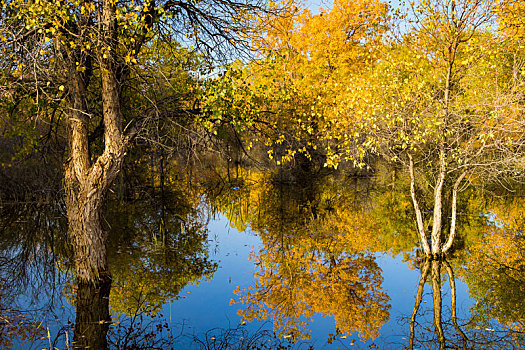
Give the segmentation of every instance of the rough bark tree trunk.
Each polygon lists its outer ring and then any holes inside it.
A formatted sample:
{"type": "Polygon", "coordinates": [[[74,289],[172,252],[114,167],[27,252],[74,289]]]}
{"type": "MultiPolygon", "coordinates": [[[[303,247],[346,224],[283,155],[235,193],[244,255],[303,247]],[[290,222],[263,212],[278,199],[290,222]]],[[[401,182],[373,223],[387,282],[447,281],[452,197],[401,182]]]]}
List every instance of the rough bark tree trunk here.
{"type": "Polygon", "coordinates": [[[75,170],[79,162],[78,158],[72,157],[66,165],[65,174],[66,202],[70,236],[74,251],[75,266],[78,279],[82,282],[91,283],[110,276],[106,253],[107,234],[102,228],[102,210],[108,190],[122,168],[125,152],[123,148],[118,154],[109,154],[105,152],[98,158],[96,162],[85,171],[80,173],[75,170]]]}
{"type": "Polygon", "coordinates": [[[104,199],[102,188],[95,188],[91,183],[90,178],[86,178],[82,181],[78,181],[72,168],[74,162],[72,159],[66,167],[65,183],[66,185],[66,203],[68,219],[69,233],[74,252],[75,267],[79,281],[89,283],[100,279],[109,277],[109,271],[106,252],[106,245],[107,235],[102,228],[101,217],[101,212],[104,199]],[[90,191],[89,188],[93,188],[95,192],[90,191]]]}
{"type": "MultiPolygon", "coordinates": [[[[69,235],[74,251],[75,267],[79,281],[91,282],[96,280],[100,277],[108,276],[109,272],[107,263],[105,243],[106,237],[101,224],[101,212],[106,190],[99,175],[100,171],[94,172],[89,157],[89,143],[88,136],[89,112],[86,100],[88,77],[74,68],[74,61],[78,58],[73,55],[63,55],[64,61],[68,75],[68,95],[67,102],[68,108],[67,112],[69,131],[69,156],[65,164],[65,188],[69,235]]],[[[67,47],[62,47],[63,52],[67,52],[67,47]]]]}
{"type": "Polygon", "coordinates": [[[115,4],[109,0],[104,0],[102,6],[102,28],[100,39],[99,57],[101,76],[104,131],[104,152],[94,161],[90,160],[88,135],[89,111],[86,100],[87,80],[85,74],[76,70],[77,57],[69,52],[67,47],[63,48],[63,58],[68,76],[68,93],[69,157],[65,165],[65,179],[66,201],[70,238],[73,246],[76,272],[80,283],[92,283],[110,277],[106,253],[107,234],[102,227],[102,209],[109,189],[121,170],[129,139],[123,133],[120,100],[120,87],[115,56],[117,39],[115,4]]]}

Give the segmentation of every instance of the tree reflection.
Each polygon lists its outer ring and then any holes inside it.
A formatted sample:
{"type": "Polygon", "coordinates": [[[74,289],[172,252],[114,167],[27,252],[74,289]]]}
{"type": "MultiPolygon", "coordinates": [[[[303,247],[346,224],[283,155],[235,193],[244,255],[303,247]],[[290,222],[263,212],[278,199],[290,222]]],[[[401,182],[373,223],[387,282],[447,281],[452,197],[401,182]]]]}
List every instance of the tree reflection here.
{"type": "Polygon", "coordinates": [[[180,291],[189,284],[197,284],[203,278],[210,278],[218,266],[208,259],[206,222],[200,210],[201,194],[172,180],[161,192],[143,199],[136,193],[126,198],[115,198],[108,205],[107,225],[111,236],[108,249],[113,280],[94,284],[79,284],[70,268],[71,252],[66,243],[67,228],[61,206],[56,203],[12,203],[1,206],[0,227],[2,238],[0,246],[0,343],[2,347],[34,341],[37,347],[68,348],[74,343],[74,347],[96,349],[119,348],[123,345],[142,349],[144,341],[151,348],[168,346],[170,338],[156,327],[161,324],[161,317],[157,315],[162,306],[179,296],[180,291]],[[74,326],[70,326],[67,319],[55,319],[56,304],[63,296],[76,310],[74,326]],[[38,322],[31,321],[35,311],[32,304],[35,299],[40,299],[38,322]],[[32,288],[20,298],[28,285],[32,288]]]}
{"type": "Polygon", "coordinates": [[[257,281],[254,287],[240,293],[242,303],[246,305],[241,314],[248,320],[271,318],[282,336],[303,339],[309,337],[309,322],[314,313],[333,316],[340,334],[348,335],[358,332],[363,339],[378,336],[380,327],[388,320],[390,307],[388,295],[381,290],[382,275],[380,269],[372,256],[364,254],[349,255],[345,254],[336,255],[307,246],[289,246],[286,250],[280,249],[260,251],[254,259],[259,270],[256,274],[257,281]]]}
{"type": "Polygon", "coordinates": [[[0,348],[30,347],[32,343],[39,342],[43,336],[50,345],[51,341],[42,322],[43,314],[49,312],[57,302],[60,292],[61,275],[56,271],[56,265],[60,264],[67,269],[67,262],[56,258],[57,254],[62,254],[68,251],[65,241],[65,233],[66,225],[62,215],[60,206],[44,201],[7,201],[0,203],[0,235],[2,239],[0,243],[0,348]],[[21,295],[25,298],[25,302],[20,302],[21,295]]]}
{"type": "Polygon", "coordinates": [[[92,284],[80,283],[76,292],[76,317],[74,329],[74,348],[85,349],[98,349],[103,350],[108,348],[107,335],[111,321],[109,309],[109,298],[111,286],[111,280],[106,280],[96,284],[92,284]]]}
{"type": "Polygon", "coordinates": [[[502,199],[493,201],[486,212],[488,224],[484,227],[482,237],[469,248],[472,257],[465,268],[461,272],[468,283],[471,296],[477,301],[472,310],[472,321],[477,327],[493,329],[497,327],[495,320],[502,324],[504,328],[522,338],[524,337],[525,329],[525,240],[524,232],[525,224],[524,197],[515,197],[506,200],[502,199]]]}
{"type": "Polygon", "coordinates": [[[416,300],[410,322],[410,332],[409,349],[414,349],[415,342],[431,347],[435,344],[440,349],[451,348],[468,348],[468,339],[459,325],[457,320],[455,279],[452,268],[449,262],[445,260],[435,260],[425,259],[420,263],[421,275],[416,294],[416,300]],[[436,337],[429,340],[424,338],[429,336],[428,332],[423,336],[416,337],[416,324],[417,316],[422,300],[424,287],[429,275],[432,288],[433,310],[433,326],[436,337]],[[453,336],[448,334],[449,330],[444,327],[443,322],[442,273],[444,269],[446,271],[450,285],[450,311],[451,313],[450,320],[461,340],[460,344],[453,336]]]}
{"type": "Polygon", "coordinates": [[[357,332],[364,339],[378,336],[380,327],[389,319],[389,298],[381,286],[383,278],[374,257],[366,248],[371,245],[373,234],[366,215],[355,201],[355,195],[345,196],[345,200],[337,200],[337,188],[325,185],[329,178],[296,170],[290,174],[282,171],[263,181],[262,177],[250,187],[249,202],[246,207],[250,208],[249,223],[252,228],[260,233],[264,247],[251,257],[258,268],[255,285],[246,290],[236,290],[244,307],[240,314],[247,320],[270,318],[282,337],[296,339],[308,339],[310,332],[309,325],[315,313],[334,317],[338,335],[344,336],[357,332]]]}
{"type": "Polygon", "coordinates": [[[436,348],[443,349],[505,349],[522,348],[524,344],[523,334],[512,331],[504,325],[493,322],[481,325],[475,318],[460,320],[457,315],[456,288],[456,279],[452,264],[446,260],[431,260],[425,259],[419,264],[421,273],[416,295],[415,305],[410,320],[410,328],[409,349],[432,349],[436,348]],[[432,318],[427,316],[425,310],[421,311],[420,308],[424,293],[424,289],[426,281],[430,282],[433,303],[432,308],[432,318]],[[445,289],[442,278],[445,273],[449,281],[450,304],[444,303],[443,293],[445,289]]]}
{"type": "Polygon", "coordinates": [[[157,313],[161,306],[175,299],[183,288],[189,284],[198,284],[202,278],[210,278],[217,268],[217,264],[208,259],[207,243],[208,232],[197,211],[180,194],[162,199],[130,203],[118,202],[109,210],[114,218],[110,224],[112,228],[108,252],[113,280],[111,303],[112,311],[116,314],[132,315],[135,311],[135,305],[141,305],[141,311],[153,315],[157,313]]]}

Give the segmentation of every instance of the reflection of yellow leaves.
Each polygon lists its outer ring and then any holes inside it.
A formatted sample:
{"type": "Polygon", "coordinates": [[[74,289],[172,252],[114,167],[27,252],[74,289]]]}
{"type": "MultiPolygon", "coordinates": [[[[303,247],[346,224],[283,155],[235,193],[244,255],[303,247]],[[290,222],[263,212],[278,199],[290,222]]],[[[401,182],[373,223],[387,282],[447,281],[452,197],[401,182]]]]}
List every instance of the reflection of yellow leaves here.
{"type": "Polygon", "coordinates": [[[16,313],[11,310],[3,310],[0,316],[0,322],[2,326],[0,337],[0,347],[5,348],[12,348],[15,339],[19,346],[26,344],[29,344],[36,339],[47,339],[45,330],[40,323],[31,319],[24,314],[16,312],[16,313]]]}
{"type": "Polygon", "coordinates": [[[334,233],[330,238],[332,244],[338,247],[342,250],[346,250],[350,249],[354,251],[376,250],[378,242],[377,233],[379,230],[374,227],[374,220],[364,210],[356,208],[345,201],[341,200],[337,204],[331,215],[327,215],[319,224],[319,228],[320,232],[327,232],[334,233]]]}
{"type": "Polygon", "coordinates": [[[522,231],[525,226],[525,214],[523,210],[525,199],[521,198],[494,201],[489,211],[487,223],[483,228],[483,236],[469,248],[471,255],[467,267],[464,271],[471,295],[478,300],[474,308],[479,317],[495,318],[509,328],[520,331],[525,329],[525,295],[523,291],[525,280],[523,273],[525,266],[525,242],[522,231]]]}
{"type": "MultiPolygon", "coordinates": [[[[272,318],[275,328],[280,330],[282,336],[292,336],[296,339],[309,337],[308,320],[316,313],[334,317],[337,328],[347,335],[358,332],[363,339],[377,337],[380,328],[389,317],[389,298],[381,289],[381,271],[372,257],[364,254],[348,255],[343,253],[333,254],[329,249],[320,251],[315,249],[321,237],[315,237],[312,244],[305,246],[300,244],[284,248],[275,247],[261,251],[254,261],[260,268],[255,277],[258,281],[252,291],[246,290],[237,293],[242,294],[241,301],[247,307],[240,313],[247,320],[272,318]]],[[[322,247],[333,247],[337,246],[325,241],[322,247]]]]}

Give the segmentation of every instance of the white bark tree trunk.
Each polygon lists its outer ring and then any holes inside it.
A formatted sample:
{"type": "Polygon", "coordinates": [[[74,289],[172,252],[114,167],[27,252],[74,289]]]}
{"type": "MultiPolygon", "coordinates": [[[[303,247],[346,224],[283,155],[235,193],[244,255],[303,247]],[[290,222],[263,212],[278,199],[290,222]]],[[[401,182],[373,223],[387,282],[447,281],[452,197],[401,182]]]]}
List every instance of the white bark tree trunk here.
{"type": "Polygon", "coordinates": [[[445,179],[446,173],[446,166],[445,153],[444,149],[440,149],[440,170],[434,193],[433,223],[431,237],[432,254],[435,258],[442,254],[441,245],[442,219],[442,197],[443,187],[445,179]]]}
{"type": "Polygon", "coordinates": [[[423,251],[426,256],[431,256],[431,251],[427,239],[425,231],[423,219],[421,211],[418,202],[416,194],[415,184],[416,182],[414,170],[414,164],[412,155],[408,152],[409,162],[409,170],[411,182],[410,183],[410,188],[411,196],[416,216],[417,227],[423,251]]]}
{"type": "Polygon", "coordinates": [[[457,212],[457,198],[458,190],[459,186],[466,175],[466,172],[463,172],[456,181],[453,187],[452,192],[451,215],[451,220],[449,236],[445,244],[442,249],[444,255],[449,251],[452,246],[454,242],[456,232],[457,212]]]}

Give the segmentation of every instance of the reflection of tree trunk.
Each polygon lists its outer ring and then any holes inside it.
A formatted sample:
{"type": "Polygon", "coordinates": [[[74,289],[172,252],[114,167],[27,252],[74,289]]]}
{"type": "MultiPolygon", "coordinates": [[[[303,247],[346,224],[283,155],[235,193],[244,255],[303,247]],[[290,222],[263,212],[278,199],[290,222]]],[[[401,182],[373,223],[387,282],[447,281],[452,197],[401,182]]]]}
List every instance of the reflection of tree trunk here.
{"type": "MultiPolygon", "coordinates": [[[[409,349],[414,349],[415,331],[415,325],[416,317],[422,298],[424,286],[430,269],[431,274],[433,301],[433,322],[440,350],[446,348],[446,341],[442,323],[442,301],[441,278],[441,270],[444,265],[449,278],[451,293],[451,313],[453,325],[463,340],[463,344],[462,348],[466,349],[468,345],[468,339],[457,323],[456,306],[456,292],[455,279],[451,265],[445,260],[427,260],[422,263],[421,276],[418,287],[416,298],[416,303],[414,307],[410,323],[410,332],[409,349]]],[[[453,348],[459,348],[458,345],[453,348]]]]}
{"type": "Polygon", "coordinates": [[[107,349],[107,335],[111,321],[109,310],[109,298],[111,283],[108,279],[95,284],[91,283],[80,283],[77,291],[76,308],[76,318],[74,330],[74,349],[98,349],[102,350],[107,349]]]}
{"type": "Polygon", "coordinates": [[[448,275],[450,284],[451,294],[451,305],[452,321],[455,328],[462,338],[463,340],[463,348],[466,349],[468,344],[468,339],[465,334],[459,326],[457,322],[456,307],[456,292],[455,279],[454,274],[452,268],[449,263],[445,259],[444,265],[448,275]]]}
{"type": "Polygon", "coordinates": [[[432,263],[431,275],[432,283],[433,294],[434,320],[434,325],[438,338],[439,345],[439,349],[445,349],[445,339],[443,330],[442,325],[442,306],[441,283],[441,261],[437,260],[433,260],[432,263]]]}
{"type": "Polygon", "coordinates": [[[424,285],[425,285],[429,270],[430,262],[429,260],[424,260],[421,272],[421,276],[419,282],[416,296],[416,300],[410,322],[410,338],[409,349],[413,349],[413,345],[415,334],[415,322],[418,310],[421,303],[424,289],[424,285]]]}

